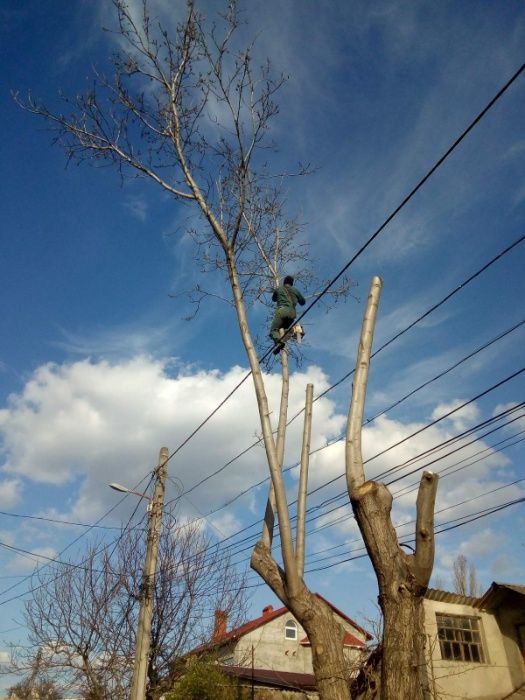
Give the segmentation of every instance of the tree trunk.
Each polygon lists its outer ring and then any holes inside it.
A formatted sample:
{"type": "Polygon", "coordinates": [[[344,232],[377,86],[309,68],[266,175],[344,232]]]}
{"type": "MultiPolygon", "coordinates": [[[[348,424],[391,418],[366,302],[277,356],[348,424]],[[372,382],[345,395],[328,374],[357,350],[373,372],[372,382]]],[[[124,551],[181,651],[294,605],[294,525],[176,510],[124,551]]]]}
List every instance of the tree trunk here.
{"type": "Polygon", "coordinates": [[[400,547],[395,529],[391,520],[392,495],[384,484],[365,480],[361,447],[361,431],[373,335],[382,281],[375,276],[372,283],[362,328],[354,378],[347,433],[346,450],[347,485],[354,513],[377,578],[379,591],[379,603],[384,617],[383,630],[381,672],[381,700],[423,700],[424,657],[425,640],[423,618],[423,599],[432,571],[434,555],[434,507],[438,478],[433,472],[424,472],[421,479],[416,505],[416,546],[414,554],[409,555],[400,547]]]}
{"type": "Polygon", "coordinates": [[[398,700],[402,698],[417,700],[423,697],[423,686],[424,668],[420,666],[424,661],[423,606],[423,597],[414,595],[400,584],[398,591],[392,591],[391,595],[380,595],[380,604],[383,614],[384,625],[383,648],[381,671],[381,700],[398,700]]]}
{"type": "Polygon", "coordinates": [[[402,698],[417,700],[423,699],[422,683],[425,640],[423,630],[423,597],[425,589],[416,578],[415,556],[406,554],[399,546],[395,530],[391,522],[390,515],[392,497],[385,485],[366,481],[358,490],[351,503],[377,577],[379,589],[379,602],[383,615],[383,629],[381,675],[381,700],[398,700],[402,698]]]}
{"type": "Polygon", "coordinates": [[[310,592],[301,579],[297,593],[293,596],[288,594],[286,588],[286,578],[284,572],[273,559],[270,552],[263,542],[258,542],[252,555],[251,566],[271,588],[301,624],[307,633],[311,645],[313,668],[320,700],[350,700],[350,693],[343,650],[344,629],[335,618],[332,611],[321,598],[310,592]]]}

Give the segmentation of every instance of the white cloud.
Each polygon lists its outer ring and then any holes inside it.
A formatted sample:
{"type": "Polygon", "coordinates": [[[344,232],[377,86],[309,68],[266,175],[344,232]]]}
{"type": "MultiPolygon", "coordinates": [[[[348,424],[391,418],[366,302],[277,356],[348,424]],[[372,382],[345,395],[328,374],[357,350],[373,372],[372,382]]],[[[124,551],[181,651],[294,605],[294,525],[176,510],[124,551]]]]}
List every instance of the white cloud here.
{"type": "Polygon", "coordinates": [[[479,417],[479,410],[473,402],[458,411],[455,410],[465,402],[457,399],[446,403],[439,404],[432,413],[432,420],[438,419],[452,411],[455,411],[451,416],[443,420],[451,422],[454,428],[458,431],[462,431],[476,422],[479,417]]]}
{"type": "MultiPolygon", "coordinates": [[[[245,376],[247,370],[237,366],[225,373],[175,368],[167,361],[141,356],[118,363],[84,360],[63,365],[47,364],[37,369],[20,394],[10,396],[7,408],[0,411],[0,431],[3,438],[3,471],[33,482],[63,487],[72,483],[70,502],[63,505],[73,519],[90,520],[115,501],[115,494],[106,488],[107,482],[116,481],[132,487],[148,473],[162,444],[175,449],[245,376]]],[[[252,385],[248,380],[203,429],[170,463],[169,471],[188,488],[246,448],[260,429],[252,385]]],[[[192,493],[191,499],[204,513],[267,474],[262,450],[256,448],[234,463],[225,472],[192,493]]],[[[303,408],[305,383],[313,382],[317,392],[327,388],[327,379],[318,368],[294,373],[290,395],[290,415],[303,408]]],[[[333,403],[324,398],[316,403],[314,422],[320,439],[329,439],[341,426],[341,417],[333,415],[333,403]]],[[[290,426],[287,454],[295,460],[300,451],[301,425],[298,419],[290,426]]],[[[278,374],[266,376],[272,411],[276,411],[280,381],[278,374]]]]}
{"type": "Polygon", "coordinates": [[[36,566],[40,565],[40,566],[48,564],[50,560],[55,558],[59,555],[54,547],[42,547],[40,548],[34,548],[27,554],[18,554],[11,559],[7,567],[9,570],[16,571],[19,573],[32,571],[36,566]]]}
{"type": "Polygon", "coordinates": [[[460,547],[460,553],[464,554],[469,559],[474,559],[478,557],[490,555],[499,550],[506,540],[505,535],[500,532],[496,532],[490,528],[485,528],[477,532],[474,536],[463,542],[460,547]]]}
{"type": "MultiPolygon", "coordinates": [[[[160,347],[165,347],[168,335],[173,330],[170,324],[154,325],[141,322],[135,322],[92,331],[88,334],[78,333],[65,329],[60,329],[62,340],[53,341],[53,345],[71,354],[84,356],[93,356],[116,357],[120,359],[153,352],[160,347]]],[[[178,337],[186,337],[190,329],[188,324],[181,325],[177,332],[178,337]]]]}
{"type": "Polygon", "coordinates": [[[241,529],[242,525],[241,521],[229,512],[227,512],[220,515],[210,518],[209,522],[211,523],[212,527],[219,535],[221,539],[229,536],[237,532],[241,529]]]}
{"type": "MultiPolygon", "coordinates": [[[[0,435],[3,441],[3,471],[11,475],[8,480],[25,483],[23,495],[42,487],[51,500],[39,499],[37,509],[59,518],[92,522],[117,502],[118,497],[106,485],[115,480],[132,488],[151,472],[162,444],[174,450],[243,378],[247,369],[237,366],[223,373],[173,365],[170,361],[141,356],[118,362],[84,360],[61,365],[49,364],[38,368],[20,393],[12,396],[0,414],[0,435]]],[[[390,486],[394,495],[393,518],[403,538],[413,536],[418,470],[443,454],[443,449],[418,460],[414,458],[453,436],[457,429],[451,420],[432,427],[393,449],[388,448],[425,426],[425,421],[403,422],[383,415],[363,429],[363,449],[367,479],[387,471],[386,483],[409,470],[415,472],[390,486]],[[408,462],[400,472],[395,468],[408,462]]],[[[259,421],[251,383],[248,379],[204,428],[169,462],[169,474],[179,485],[168,484],[168,500],[180,494],[180,482],[188,489],[243,451],[259,434],[259,421]]],[[[438,489],[436,521],[440,522],[523,495],[519,483],[502,491],[500,487],[513,479],[509,458],[490,449],[481,463],[477,454],[488,447],[482,440],[467,446],[466,441],[453,446],[464,448],[426,468],[445,472],[438,489]],[[468,500],[486,491],[493,491],[471,504],[468,500]]],[[[342,498],[326,505],[327,509],[339,504],[343,508],[327,514],[324,507],[310,513],[318,518],[308,527],[320,534],[307,545],[313,552],[335,543],[353,552],[362,545],[348,503],[344,473],[344,443],[339,441],[311,456],[309,490],[335,479],[333,484],[313,495],[308,504],[312,508],[341,492],[342,498]]],[[[177,519],[199,518],[268,476],[263,448],[257,446],[197,489],[181,500],[177,519]]],[[[248,511],[251,519],[262,516],[265,487],[252,492],[210,518],[210,533],[220,539],[242,529],[248,511]]],[[[340,436],[347,416],[335,412],[333,403],[325,397],[314,404],[312,448],[316,448],[340,436]]],[[[303,408],[305,384],[313,382],[316,394],[328,387],[328,379],[318,367],[309,367],[291,375],[290,416],[303,408]]],[[[62,534],[67,525],[50,530],[30,522],[18,529],[27,550],[46,555],[49,533],[62,534]]],[[[290,425],[284,465],[298,462],[302,433],[301,419],[290,425]]],[[[279,400],[280,378],[277,373],[265,376],[272,414],[275,418],[279,400]]],[[[115,524],[126,518],[136,502],[128,502],[103,524],[115,524]]],[[[34,558],[17,557],[8,564],[18,570],[34,566],[34,558]]],[[[295,498],[297,469],[292,471],[291,498],[295,498]]],[[[473,409],[461,420],[474,419],[478,409],[473,409]]]]}
{"type": "Polygon", "coordinates": [[[0,481],[0,507],[5,508],[10,508],[16,505],[19,501],[21,497],[22,483],[17,479],[4,479],[0,481]]]}

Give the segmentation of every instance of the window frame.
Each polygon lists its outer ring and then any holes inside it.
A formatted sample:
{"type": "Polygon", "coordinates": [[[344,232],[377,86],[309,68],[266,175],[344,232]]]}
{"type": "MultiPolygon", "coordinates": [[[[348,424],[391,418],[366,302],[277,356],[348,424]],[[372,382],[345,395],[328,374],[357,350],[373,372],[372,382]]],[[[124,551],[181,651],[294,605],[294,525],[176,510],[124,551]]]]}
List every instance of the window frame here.
{"type": "Polygon", "coordinates": [[[436,611],[437,639],[439,643],[441,660],[462,663],[488,664],[488,660],[483,638],[481,620],[480,616],[451,614],[436,611]]]}
{"type": "Polygon", "coordinates": [[[288,641],[296,641],[298,638],[298,626],[294,619],[290,619],[286,621],[284,630],[285,634],[285,639],[288,641]],[[289,636],[289,632],[293,633],[293,636],[289,636]]]}

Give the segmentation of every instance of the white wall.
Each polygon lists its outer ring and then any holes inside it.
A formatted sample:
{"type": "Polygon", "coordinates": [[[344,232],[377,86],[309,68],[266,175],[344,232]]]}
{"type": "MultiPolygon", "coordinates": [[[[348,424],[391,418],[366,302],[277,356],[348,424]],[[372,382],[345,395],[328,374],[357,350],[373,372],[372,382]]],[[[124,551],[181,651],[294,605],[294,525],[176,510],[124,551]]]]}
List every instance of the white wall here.
{"type": "MultiPolygon", "coordinates": [[[[303,673],[313,674],[311,648],[300,643],[307,635],[303,628],[289,612],[276,619],[272,620],[243,636],[236,645],[233,661],[235,665],[247,667],[251,666],[252,660],[252,644],[254,656],[254,666],[258,668],[303,673]],[[290,620],[294,620],[297,625],[297,640],[285,639],[285,625],[290,620]]],[[[346,622],[340,619],[345,629],[353,634],[359,639],[364,640],[364,635],[346,622]]],[[[359,650],[348,648],[344,652],[350,662],[361,655],[359,650]]]]}
{"type": "Polygon", "coordinates": [[[436,601],[426,599],[424,603],[425,611],[425,624],[427,639],[427,652],[430,657],[429,669],[430,675],[430,688],[434,687],[434,698],[444,700],[448,698],[480,700],[499,700],[513,690],[513,686],[503,639],[495,616],[470,606],[436,601]],[[437,632],[436,614],[445,614],[478,617],[486,663],[475,663],[442,659],[437,632]]]}

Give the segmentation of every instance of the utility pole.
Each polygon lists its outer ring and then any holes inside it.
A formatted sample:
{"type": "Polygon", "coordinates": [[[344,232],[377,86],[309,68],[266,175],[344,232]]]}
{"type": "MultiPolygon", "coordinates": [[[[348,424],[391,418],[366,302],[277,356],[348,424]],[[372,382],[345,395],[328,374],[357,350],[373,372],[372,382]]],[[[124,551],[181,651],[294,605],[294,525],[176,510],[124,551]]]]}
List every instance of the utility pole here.
{"type": "Polygon", "coordinates": [[[168,448],[164,447],[160,451],[158,466],[155,471],[155,486],[154,495],[149,508],[149,520],[147,546],[140,596],[140,608],[137,632],[133,677],[130,700],[145,700],[147,674],[151,640],[151,624],[153,609],[155,578],[162,521],[167,464],[169,453],[168,448]]]}

